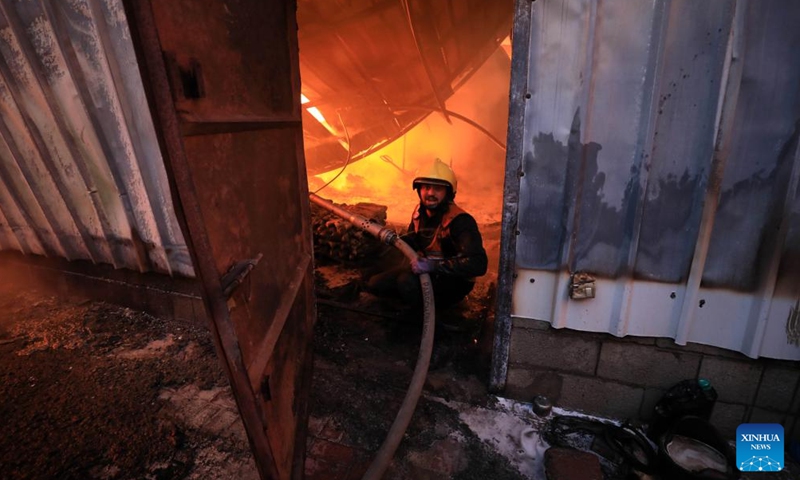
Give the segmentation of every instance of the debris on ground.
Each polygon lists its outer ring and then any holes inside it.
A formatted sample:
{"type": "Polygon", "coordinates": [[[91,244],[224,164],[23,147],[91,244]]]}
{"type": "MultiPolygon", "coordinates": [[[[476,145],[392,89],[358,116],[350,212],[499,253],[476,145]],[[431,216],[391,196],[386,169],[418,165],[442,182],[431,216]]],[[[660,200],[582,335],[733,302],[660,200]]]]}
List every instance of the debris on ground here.
{"type": "Polygon", "coordinates": [[[548,480],[603,480],[603,475],[598,457],[587,452],[580,451],[561,447],[554,447],[548,449],[545,454],[545,461],[547,476],[548,480]]]}
{"type": "MultiPolygon", "coordinates": [[[[153,317],[144,313],[99,302],[58,298],[41,291],[4,289],[0,294],[0,416],[6,420],[4,434],[0,439],[0,477],[26,479],[65,478],[109,479],[258,478],[247,438],[207,330],[153,317]]],[[[310,403],[307,478],[336,478],[336,472],[348,472],[359,479],[383,440],[404,395],[416,360],[419,339],[417,327],[338,308],[321,307],[315,341],[316,359],[310,403]]],[[[453,348],[445,366],[429,375],[426,390],[410,427],[386,478],[533,479],[520,471],[520,463],[530,462],[520,442],[529,438],[520,433],[531,428],[485,391],[485,376],[471,357],[476,346],[467,334],[465,345],[453,348]]]]}
{"type": "MultiPolygon", "coordinates": [[[[4,431],[0,439],[0,478],[31,479],[70,478],[103,479],[258,479],[257,472],[242,423],[208,331],[100,302],[57,298],[40,291],[0,289],[0,418],[4,418],[4,431]]],[[[469,328],[437,333],[437,343],[444,346],[439,363],[429,373],[415,415],[384,478],[388,480],[547,480],[545,458],[550,445],[564,447],[548,435],[558,417],[588,418],[605,424],[622,425],[554,407],[542,410],[535,405],[499,398],[487,392],[490,347],[492,287],[490,278],[471,293],[468,301],[454,312],[469,328]]],[[[405,394],[419,350],[420,325],[381,309],[376,300],[359,291],[349,302],[338,296],[359,274],[331,266],[317,268],[320,301],[314,341],[315,357],[307,444],[306,479],[313,480],[360,479],[384,439],[405,394]]],[[[585,434],[571,450],[575,456],[595,455],[605,479],[626,479],[631,470],[615,469],[613,449],[585,434]]],[[[773,477],[777,479],[798,478],[795,464],[773,477]]]]}
{"type": "Polygon", "coordinates": [[[103,303],[61,299],[33,290],[20,292],[0,291],[0,340],[0,358],[0,413],[4,430],[0,440],[0,478],[31,479],[70,478],[102,479],[155,478],[257,478],[249,447],[228,386],[207,330],[162,320],[136,311],[103,303]],[[230,435],[214,426],[222,417],[230,420],[230,435]],[[205,405],[194,405],[204,397],[213,391],[216,400],[205,405]]]}

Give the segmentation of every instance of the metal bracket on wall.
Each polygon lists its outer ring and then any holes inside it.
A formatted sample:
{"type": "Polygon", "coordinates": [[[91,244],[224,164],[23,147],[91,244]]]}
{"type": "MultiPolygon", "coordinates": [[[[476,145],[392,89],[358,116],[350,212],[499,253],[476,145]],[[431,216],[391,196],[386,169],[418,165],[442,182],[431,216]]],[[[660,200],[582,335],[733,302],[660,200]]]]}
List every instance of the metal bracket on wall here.
{"type": "Polygon", "coordinates": [[[223,288],[223,294],[226,299],[230,297],[234,290],[240,285],[262,258],[263,254],[259,253],[256,258],[241,261],[231,266],[222,278],[220,282],[223,288]]]}
{"type": "Polygon", "coordinates": [[[572,275],[569,293],[570,299],[585,299],[594,298],[596,293],[596,288],[595,279],[591,274],[580,272],[572,275]]]}

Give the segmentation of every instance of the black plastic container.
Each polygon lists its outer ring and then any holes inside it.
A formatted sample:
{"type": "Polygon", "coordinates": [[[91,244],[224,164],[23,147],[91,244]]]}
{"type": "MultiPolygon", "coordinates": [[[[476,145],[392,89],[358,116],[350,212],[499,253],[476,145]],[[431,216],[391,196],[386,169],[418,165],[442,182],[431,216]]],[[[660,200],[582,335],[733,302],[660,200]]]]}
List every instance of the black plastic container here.
{"type": "Polygon", "coordinates": [[[658,402],[655,407],[651,426],[648,432],[651,438],[656,440],[668,430],[675,420],[687,416],[697,417],[705,420],[709,419],[717,398],[717,393],[706,379],[690,379],[682,381],[670,388],[658,402]]]}

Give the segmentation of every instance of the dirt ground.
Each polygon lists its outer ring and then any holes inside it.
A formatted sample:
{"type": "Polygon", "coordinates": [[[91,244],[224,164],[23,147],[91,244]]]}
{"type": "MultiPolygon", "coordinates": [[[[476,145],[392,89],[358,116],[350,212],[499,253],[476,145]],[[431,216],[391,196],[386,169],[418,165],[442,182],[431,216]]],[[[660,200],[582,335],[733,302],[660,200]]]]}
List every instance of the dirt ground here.
{"type": "MultiPolygon", "coordinates": [[[[8,280],[0,285],[0,413],[4,425],[0,441],[0,478],[29,479],[254,479],[258,477],[236,407],[207,331],[101,302],[60,298],[39,290],[19,291],[8,280]]],[[[307,479],[358,478],[383,440],[404,395],[417,358],[420,326],[397,318],[367,296],[341,290],[356,272],[331,266],[320,266],[317,277],[320,302],[314,343],[315,363],[310,409],[307,479]],[[331,457],[325,445],[337,446],[346,458],[331,457]]],[[[514,462],[528,455],[512,441],[493,440],[491,413],[502,407],[485,390],[488,361],[486,344],[481,342],[488,310],[491,276],[457,314],[469,318],[466,331],[440,333],[436,343],[446,345],[429,375],[413,421],[386,478],[526,479],[514,462]]],[[[513,418],[517,438],[526,425],[513,418]]]]}
{"type": "MultiPolygon", "coordinates": [[[[319,310],[315,338],[315,370],[311,403],[312,417],[342,426],[341,444],[352,447],[358,455],[369,456],[380,447],[408,386],[418,354],[421,325],[405,316],[397,315],[364,292],[352,299],[346,287],[356,272],[322,266],[317,271],[319,310]]],[[[489,358],[487,323],[490,295],[487,283],[472,293],[468,303],[448,314],[462,322],[464,328],[454,331],[451,317],[451,328],[437,331],[436,346],[424,393],[417,407],[415,415],[386,478],[396,479],[439,478],[512,480],[526,478],[512,460],[503,455],[495,445],[481,437],[481,432],[465,418],[465,412],[493,412],[498,408],[496,398],[487,393],[489,358]],[[444,458],[457,464],[438,465],[444,458]]],[[[514,432],[503,432],[504,425],[485,425],[503,437],[514,432]]],[[[521,427],[510,428],[518,434],[521,427]]]]}
{"type": "MultiPolygon", "coordinates": [[[[0,417],[3,429],[0,439],[0,479],[257,479],[257,473],[237,409],[207,330],[149,316],[144,313],[99,302],[59,298],[42,291],[19,291],[8,278],[0,278],[0,417]]],[[[317,268],[318,317],[314,341],[315,360],[311,394],[306,469],[306,480],[347,480],[360,478],[383,440],[406,391],[418,353],[420,326],[367,294],[350,288],[359,272],[320,262],[317,268]]],[[[437,350],[415,416],[385,477],[389,480],[491,480],[544,479],[543,451],[548,447],[539,434],[546,428],[546,420],[533,414],[530,405],[500,399],[486,393],[491,345],[491,309],[495,275],[491,274],[482,280],[465,304],[436,318],[451,325],[437,332],[437,350]]],[[[795,466],[774,478],[798,478],[795,466]]],[[[497,253],[492,243],[500,239],[487,236],[490,255],[497,253]]],[[[607,478],[627,478],[606,468],[607,478]]]]}
{"type": "MultiPolygon", "coordinates": [[[[66,478],[134,479],[257,478],[249,448],[232,398],[207,331],[155,318],[143,313],[99,302],[58,298],[41,291],[16,291],[7,287],[0,292],[0,418],[4,418],[4,430],[0,440],[0,478],[35,479],[66,478]]],[[[316,356],[311,405],[312,425],[324,421],[341,426],[347,444],[366,455],[378,449],[404,394],[417,356],[418,328],[378,317],[322,304],[316,334],[316,356]]],[[[426,392],[434,398],[423,398],[398,456],[402,458],[425,452],[434,444],[457,433],[463,438],[465,465],[459,478],[523,479],[503,456],[491,451],[459,418],[459,412],[446,402],[457,401],[484,404],[489,402],[474,361],[458,362],[465,349],[447,358],[447,368],[431,373],[426,392]]],[[[413,478],[407,459],[397,462],[386,478],[413,478]]]]}
{"type": "Polygon", "coordinates": [[[79,478],[193,478],[240,478],[238,472],[254,471],[250,451],[232,398],[207,331],[167,322],[142,313],[98,302],[83,302],[53,297],[38,291],[16,292],[5,289],[0,295],[0,416],[3,420],[3,433],[0,437],[0,478],[30,479],[79,478]],[[205,415],[214,421],[204,421],[200,416],[205,415]]]}

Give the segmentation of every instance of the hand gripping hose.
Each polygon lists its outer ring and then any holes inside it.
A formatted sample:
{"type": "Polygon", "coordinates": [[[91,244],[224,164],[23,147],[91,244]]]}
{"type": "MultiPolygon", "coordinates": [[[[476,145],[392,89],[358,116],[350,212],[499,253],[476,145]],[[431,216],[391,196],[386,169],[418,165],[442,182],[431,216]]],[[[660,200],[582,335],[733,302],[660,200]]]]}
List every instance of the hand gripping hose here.
{"type": "MultiPolygon", "coordinates": [[[[434,335],[435,315],[433,291],[430,276],[426,273],[419,276],[422,290],[424,313],[424,319],[421,343],[416,365],[409,386],[402,404],[384,441],[372,463],[363,477],[363,480],[376,480],[382,478],[410,422],[423,388],[432,352],[434,335]]],[[[350,212],[312,193],[309,200],[330,211],[376,237],[383,242],[397,248],[410,260],[417,258],[417,253],[394,232],[362,216],[350,212]]]]}

